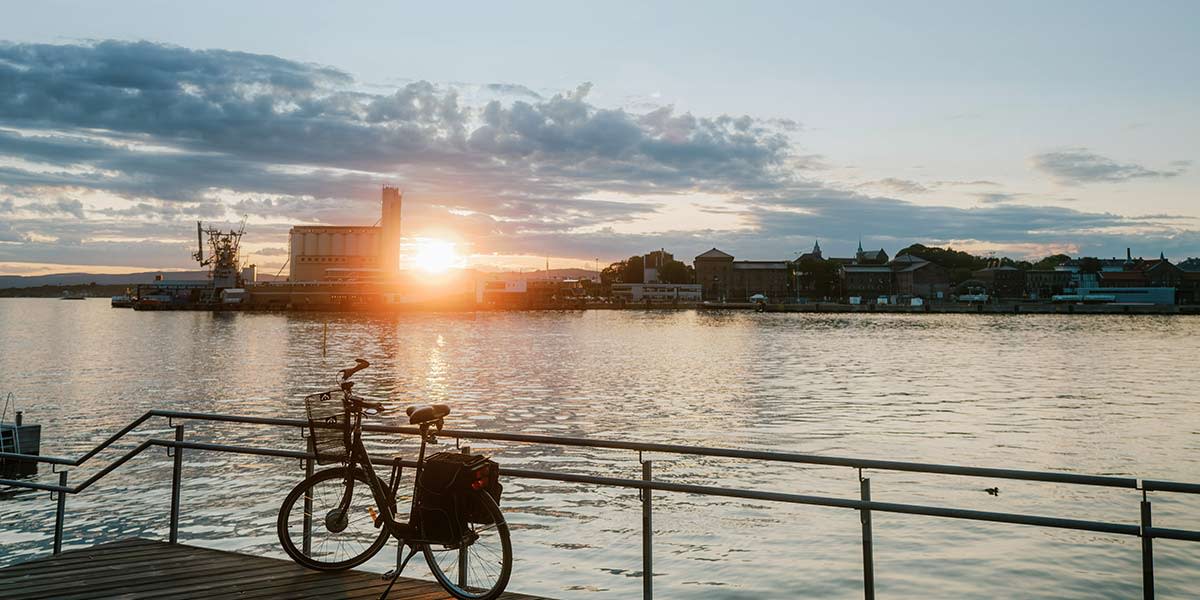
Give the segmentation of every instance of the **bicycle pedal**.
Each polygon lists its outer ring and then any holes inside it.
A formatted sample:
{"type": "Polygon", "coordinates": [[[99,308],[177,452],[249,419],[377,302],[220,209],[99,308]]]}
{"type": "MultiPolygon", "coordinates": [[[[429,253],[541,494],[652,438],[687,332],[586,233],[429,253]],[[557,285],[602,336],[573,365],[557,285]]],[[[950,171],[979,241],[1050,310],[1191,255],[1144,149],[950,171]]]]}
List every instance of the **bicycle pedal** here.
{"type": "Polygon", "coordinates": [[[398,574],[398,570],[394,568],[381,575],[381,579],[386,580],[391,580],[396,578],[398,574]]]}

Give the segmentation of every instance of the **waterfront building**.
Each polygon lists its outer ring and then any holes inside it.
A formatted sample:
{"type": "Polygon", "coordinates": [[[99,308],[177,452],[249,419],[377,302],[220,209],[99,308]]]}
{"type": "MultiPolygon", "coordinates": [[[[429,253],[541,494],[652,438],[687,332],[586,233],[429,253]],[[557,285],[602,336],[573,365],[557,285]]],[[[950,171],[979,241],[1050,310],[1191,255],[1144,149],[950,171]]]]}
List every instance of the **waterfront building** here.
{"type": "Polygon", "coordinates": [[[1026,290],[1030,298],[1034,300],[1047,300],[1056,295],[1064,294],[1067,289],[1072,287],[1072,271],[1054,269],[1052,270],[1030,270],[1026,272],[1026,290]]]}
{"type": "Polygon", "coordinates": [[[1102,272],[1098,274],[1098,287],[1107,290],[1115,288],[1169,288],[1180,291],[1179,297],[1174,300],[1181,302],[1191,302],[1195,296],[1195,289],[1192,278],[1168,260],[1160,252],[1160,258],[1151,260],[1128,258],[1124,271],[1116,272],[1102,272]]]}
{"type": "Polygon", "coordinates": [[[493,276],[486,279],[479,279],[476,283],[476,302],[482,306],[498,308],[531,308],[557,306],[567,303],[580,303],[586,301],[586,290],[582,279],[533,279],[493,276]]]}
{"type": "Polygon", "coordinates": [[[1110,288],[1096,288],[1079,290],[1074,294],[1059,295],[1054,297],[1055,301],[1113,304],[1160,305],[1176,305],[1176,289],[1166,287],[1112,287],[1110,288]]]}
{"type": "Polygon", "coordinates": [[[695,257],[693,263],[696,275],[696,280],[702,287],[702,299],[706,301],[719,302],[729,299],[729,289],[732,279],[732,264],[734,260],[733,256],[714,248],[695,257]]]}
{"type": "Polygon", "coordinates": [[[612,288],[612,294],[614,298],[631,303],[667,303],[700,302],[702,298],[702,286],[698,284],[630,283],[613,283],[612,288]]]}
{"type": "Polygon", "coordinates": [[[1025,278],[1025,272],[1011,265],[1001,265],[997,264],[986,268],[975,271],[971,274],[973,279],[983,282],[990,294],[998,298],[1013,299],[1023,298],[1025,294],[1026,283],[1025,278]]]}
{"type": "Polygon", "coordinates": [[[753,295],[761,295],[774,302],[784,301],[792,296],[789,292],[789,283],[791,271],[788,261],[734,261],[732,265],[733,279],[732,291],[734,298],[738,301],[748,301],[753,295]]]}
{"type": "Polygon", "coordinates": [[[894,275],[893,288],[895,294],[912,298],[921,298],[927,301],[936,301],[948,298],[952,289],[950,273],[947,269],[938,264],[928,261],[916,256],[906,254],[895,258],[889,264],[894,275]]]}
{"type": "Polygon", "coordinates": [[[789,261],[736,261],[733,256],[714,248],[695,257],[694,264],[696,280],[701,287],[703,301],[718,301],[744,302],[756,294],[761,294],[775,301],[781,301],[791,297],[789,282],[792,270],[789,261]]]}
{"type": "Polygon", "coordinates": [[[895,293],[893,283],[893,272],[891,266],[884,264],[850,264],[841,266],[841,274],[843,289],[846,296],[852,298],[863,298],[869,303],[882,296],[890,297],[895,293]]]}
{"type": "Polygon", "coordinates": [[[378,278],[391,279],[398,275],[400,255],[402,195],[397,187],[384,186],[382,192],[380,225],[374,226],[294,226],[289,233],[289,282],[329,281],[332,274],[378,272],[378,278]]]}

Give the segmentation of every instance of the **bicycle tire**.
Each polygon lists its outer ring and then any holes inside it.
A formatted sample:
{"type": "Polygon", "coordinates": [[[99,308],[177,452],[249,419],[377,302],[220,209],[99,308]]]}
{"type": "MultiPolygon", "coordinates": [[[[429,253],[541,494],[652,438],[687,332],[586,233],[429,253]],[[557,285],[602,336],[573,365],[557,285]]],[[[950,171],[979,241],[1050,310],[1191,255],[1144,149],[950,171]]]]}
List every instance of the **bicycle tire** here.
{"type": "Polygon", "coordinates": [[[428,567],[440,585],[453,596],[461,600],[493,600],[503,593],[511,576],[512,562],[512,550],[508,526],[498,506],[489,494],[481,490],[476,492],[479,505],[487,511],[493,523],[485,525],[468,524],[480,537],[467,548],[468,558],[467,581],[460,581],[458,577],[458,550],[435,550],[425,543],[422,548],[428,567]],[[450,573],[442,566],[445,561],[439,561],[437,554],[448,555],[452,553],[454,560],[449,563],[454,572],[450,573]],[[491,562],[495,568],[487,569],[482,566],[491,562]],[[469,567],[474,564],[481,564],[476,570],[469,567]],[[476,574],[476,578],[471,578],[472,573],[476,574]]]}
{"type": "MultiPolygon", "coordinates": [[[[389,536],[386,524],[375,529],[368,509],[376,506],[374,494],[365,474],[361,469],[354,469],[353,476],[356,482],[349,512],[354,513],[353,522],[356,527],[351,540],[354,544],[348,557],[337,560],[324,560],[320,551],[330,539],[346,531],[332,532],[323,522],[323,515],[328,514],[324,506],[318,507],[318,496],[322,496],[328,505],[330,493],[312,492],[313,499],[310,546],[308,554],[298,547],[290,532],[293,508],[303,501],[303,494],[330,480],[344,481],[349,467],[339,467],[319,472],[299,483],[288,495],[281,506],[277,522],[277,532],[281,545],[290,558],[306,568],[321,571],[340,571],[355,567],[370,559],[387,544],[389,536]],[[364,506],[368,498],[370,503],[364,506]],[[317,541],[320,534],[322,541],[317,541]]],[[[344,548],[348,540],[340,539],[338,548],[344,548]]],[[[341,502],[339,494],[334,504],[341,502]]],[[[334,490],[345,487],[334,485],[334,490]]],[[[301,540],[304,533],[301,526],[301,540]]],[[[303,504],[299,511],[303,514],[303,504]]]]}

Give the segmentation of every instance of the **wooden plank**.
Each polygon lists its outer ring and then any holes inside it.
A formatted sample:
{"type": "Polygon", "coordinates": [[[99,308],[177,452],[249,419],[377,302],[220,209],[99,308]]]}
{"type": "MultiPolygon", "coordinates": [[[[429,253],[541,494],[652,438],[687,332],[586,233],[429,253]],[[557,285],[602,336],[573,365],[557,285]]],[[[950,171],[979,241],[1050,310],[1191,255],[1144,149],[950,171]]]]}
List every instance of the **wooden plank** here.
{"type": "Polygon", "coordinates": [[[87,548],[77,549],[71,549],[57,556],[49,554],[35,558],[0,569],[0,577],[4,577],[7,573],[19,571],[26,567],[45,564],[76,560],[89,555],[117,555],[123,552],[130,551],[140,548],[161,547],[162,542],[137,538],[113,542],[87,548]]]}
{"type": "Polygon", "coordinates": [[[181,547],[171,548],[127,549],[112,553],[86,553],[80,550],[78,555],[64,554],[51,560],[40,560],[36,563],[23,563],[0,572],[0,578],[23,576],[27,574],[50,575],[68,573],[77,573],[137,563],[149,556],[162,561],[194,559],[194,555],[181,547]]]}
{"type": "MultiPolygon", "coordinates": [[[[341,599],[377,598],[387,584],[379,575],[360,571],[331,573],[311,571],[289,561],[139,539],[132,539],[65,552],[61,555],[36,559],[0,570],[0,598],[7,600],[87,600],[95,598],[126,598],[142,600],[180,600],[188,598],[202,598],[214,600],[341,599]]],[[[390,597],[396,600],[443,600],[451,597],[435,582],[401,577],[393,588],[390,597]]],[[[510,600],[546,600],[507,592],[503,597],[510,600]]]]}
{"type": "Polygon", "coordinates": [[[220,576],[226,580],[244,577],[249,580],[260,580],[268,576],[264,569],[275,565],[248,564],[234,560],[220,561],[205,561],[198,566],[190,561],[163,567],[152,563],[131,563],[122,568],[108,569],[99,573],[86,574],[80,577],[64,574],[48,579],[31,580],[24,579],[12,580],[21,595],[28,594],[39,596],[44,593],[50,593],[56,598],[68,598],[74,594],[91,595],[92,590],[101,589],[114,593],[150,589],[154,586],[174,586],[185,585],[190,579],[220,576]]]}

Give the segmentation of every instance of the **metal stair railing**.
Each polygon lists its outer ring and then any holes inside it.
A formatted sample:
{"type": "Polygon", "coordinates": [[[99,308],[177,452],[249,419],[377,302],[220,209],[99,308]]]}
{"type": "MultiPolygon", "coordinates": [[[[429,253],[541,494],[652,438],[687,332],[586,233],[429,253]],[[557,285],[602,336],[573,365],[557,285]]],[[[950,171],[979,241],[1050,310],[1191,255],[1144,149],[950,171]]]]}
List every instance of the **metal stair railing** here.
{"type": "MultiPolygon", "coordinates": [[[[653,556],[652,491],[659,491],[859,510],[863,536],[864,597],[874,599],[871,515],[872,511],[1067,529],[1142,538],[1143,598],[1154,598],[1153,539],[1200,541],[1200,531],[1157,527],[1152,525],[1149,492],[1200,494],[1200,484],[1172,481],[1040,471],[907,462],[792,453],[496,432],[444,429],[438,435],[457,440],[479,440],[637,451],[643,477],[636,479],[526,469],[500,468],[503,476],[638,489],[643,509],[643,598],[653,598],[653,556]],[[867,469],[1031,481],[1127,489],[1141,492],[1138,524],[1116,523],[1045,516],[873,501],[870,497],[870,479],[862,476],[867,469]],[[643,453],[706,456],[798,464],[848,467],[857,471],[861,497],[853,499],[657,481],[652,478],[652,460],[644,460],[643,453]]],[[[271,418],[152,409],[77,459],[0,451],[0,457],[36,461],[58,466],[79,467],[153,417],[167,418],[175,439],[146,439],[76,486],[67,486],[68,471],[59,471],[58,485],[33,481],[0,479],[0,486],[50,491],[57,504],[53,551],[56,555],[61,549],[66,494],[79,494],[148,448],[165,447],[174,460],[169,541],[177,543],[183,451],[213,451],[303,460],[310,474],[315,454],[304,451],[184,441],[184,426],[173,421],[184,420],[248,424],[308,429],[308,420],[271,418]]],[[[418,428],[374,425],[363,425],[366,432],[418,435],[418,428]]],[[[381,463],[394,462],[392,457],[371,457],[381,463]]],[[[413,461],[400,461],[406,466],[416,466],[413,461]]]]}

